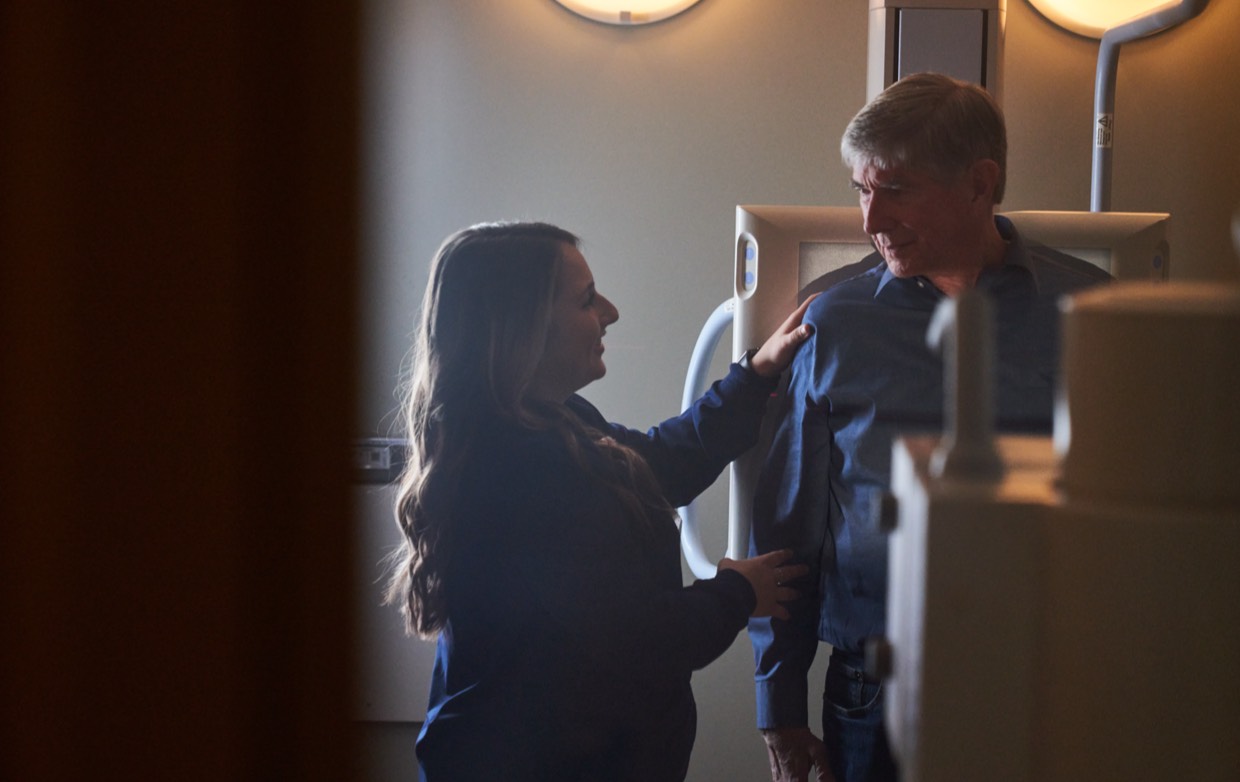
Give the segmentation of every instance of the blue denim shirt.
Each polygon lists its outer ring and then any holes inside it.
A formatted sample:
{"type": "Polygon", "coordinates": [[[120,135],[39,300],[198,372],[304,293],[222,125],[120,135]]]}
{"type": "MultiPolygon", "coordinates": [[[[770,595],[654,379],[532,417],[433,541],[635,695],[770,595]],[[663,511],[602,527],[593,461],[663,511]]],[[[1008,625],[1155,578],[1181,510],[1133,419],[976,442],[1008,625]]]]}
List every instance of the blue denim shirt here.
{"type": "MultiPolygon", "coordinates": [[[[944,406],[942,357],[925,342],[929,321],[944,295],[927,278],[894,278],[876,252],[867,258],[871,268],[826,290],[811,306],[805,317],[817,330],[795,358],[780,420],[755,496],[752,546],[756,554],[789,547],[812,569],[802,588],[805,597],[789,605],[791,620],[750,620],[750,634],[755,654],[759,728],[807,725],[807,673],[820,640],[847,652],[860,653],[865,638],[885,634],[887,540],[877,527],[882,494],[889,488],[892,445],[898,435],[941,430],[944,406]]],[[[976,286],[991,296],[995,307],[997,426],[1000,432],[1049,434],[1058,364],[1059,297],[1109,279],[1108,274],[1078,259],[1023,241],[1006,218],[995,219],[1008,245],[1003,265],[984,270],[976,286]]]]}

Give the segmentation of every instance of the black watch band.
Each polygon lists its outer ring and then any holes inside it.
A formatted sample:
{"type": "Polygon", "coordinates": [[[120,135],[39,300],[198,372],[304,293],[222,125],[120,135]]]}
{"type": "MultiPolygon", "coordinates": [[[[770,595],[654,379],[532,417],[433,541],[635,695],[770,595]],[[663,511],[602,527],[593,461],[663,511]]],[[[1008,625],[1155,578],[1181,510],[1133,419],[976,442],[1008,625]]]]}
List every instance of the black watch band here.
{"type": "Polygon", "coordinates": [[[753,349],[751,348],[739,357],[736,363],[745,370],[757,374],[752,365],[752,360],[758,349],[753,349]]]}

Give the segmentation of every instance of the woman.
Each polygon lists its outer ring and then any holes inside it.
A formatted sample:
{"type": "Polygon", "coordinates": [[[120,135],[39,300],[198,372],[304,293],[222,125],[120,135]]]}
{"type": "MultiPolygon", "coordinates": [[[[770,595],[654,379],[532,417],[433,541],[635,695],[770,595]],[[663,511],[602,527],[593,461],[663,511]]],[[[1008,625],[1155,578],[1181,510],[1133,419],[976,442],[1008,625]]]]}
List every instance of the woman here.
{"type": "Polygon", "coordinates": [[[780,602],[796,595],[778,584],[804,574],[804,566],[785,565],[787,551],[745,561],[722,560],[718,577],[683,587],[673,506],[684,504],[712,483],[725,465],[755,442],[763,409],[780,373],[808,332],[799,309],[751,359],[751,369],[737,365],[686,413],[644,434],[612,424],[575,392],[604,375],[602,337],[619,312],[598,292],[573,234],[544,223],[475,225],[448,238],[433,261],[416,342],[406,412],[411,447],[396,511],[405,538],[387,597],[402,608],[410,633],[439,637],[428,715],[416,747],[423,780],[682,780],[696,729],[690,674],[726,651],[750,616],[787,615],[780,602]]]}

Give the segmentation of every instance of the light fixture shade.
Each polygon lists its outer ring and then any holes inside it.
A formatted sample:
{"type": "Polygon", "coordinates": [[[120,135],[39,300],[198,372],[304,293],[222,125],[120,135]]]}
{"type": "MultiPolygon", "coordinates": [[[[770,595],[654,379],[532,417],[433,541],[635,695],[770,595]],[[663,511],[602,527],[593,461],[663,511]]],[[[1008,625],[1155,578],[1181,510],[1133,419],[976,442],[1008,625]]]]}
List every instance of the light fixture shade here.
{"type": "Polygon", "coordinates": [[[1092,38],[1101,38],[1104,32],[1120,23],[1141,15],[1161,6],[1173,4],[1165,0],[1028,0],[1038,11],[1054,23],[1070,31],[1092,38]]]}
{"type": "Polygon", "coordinates": [[[620,25],[635,25],[646,24],[663,20],[681,13],[701,0],[555,0],[561,5],[582,16],[598,22],[620,25]]]}

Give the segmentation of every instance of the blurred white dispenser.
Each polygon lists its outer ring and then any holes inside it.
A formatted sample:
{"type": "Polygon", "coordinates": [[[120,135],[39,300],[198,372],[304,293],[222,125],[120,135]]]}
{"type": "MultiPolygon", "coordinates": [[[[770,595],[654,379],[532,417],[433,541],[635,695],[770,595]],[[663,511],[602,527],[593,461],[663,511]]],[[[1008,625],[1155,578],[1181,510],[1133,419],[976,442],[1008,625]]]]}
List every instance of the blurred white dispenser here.
{"type": "MultiPolygon", "coordinates": [[[[944,469],[944,451],[954,439],[901,439],[894,448],[888,642],[874,645],[875,665],[886,678],[887,728],[903,779],[909,782],[1172,779],[1240,780],[1240,288],[1219,285],[1118,283],[1065,300],[1063,318],[1063,370],[1053,438],[1001,437],[994,441],[998,470],[963,459],[961,469],[944,469]]],[[[959,418],[989,407],[948,392],[959,418]]],[[[985,424],[965,422],[964,431],[988,433],[985,424]]],[[[983,383],[966,383],[961,393],[987,389],[983,383]]],[[[955,324],[962,335],[978,324],[955,324]]]]}

